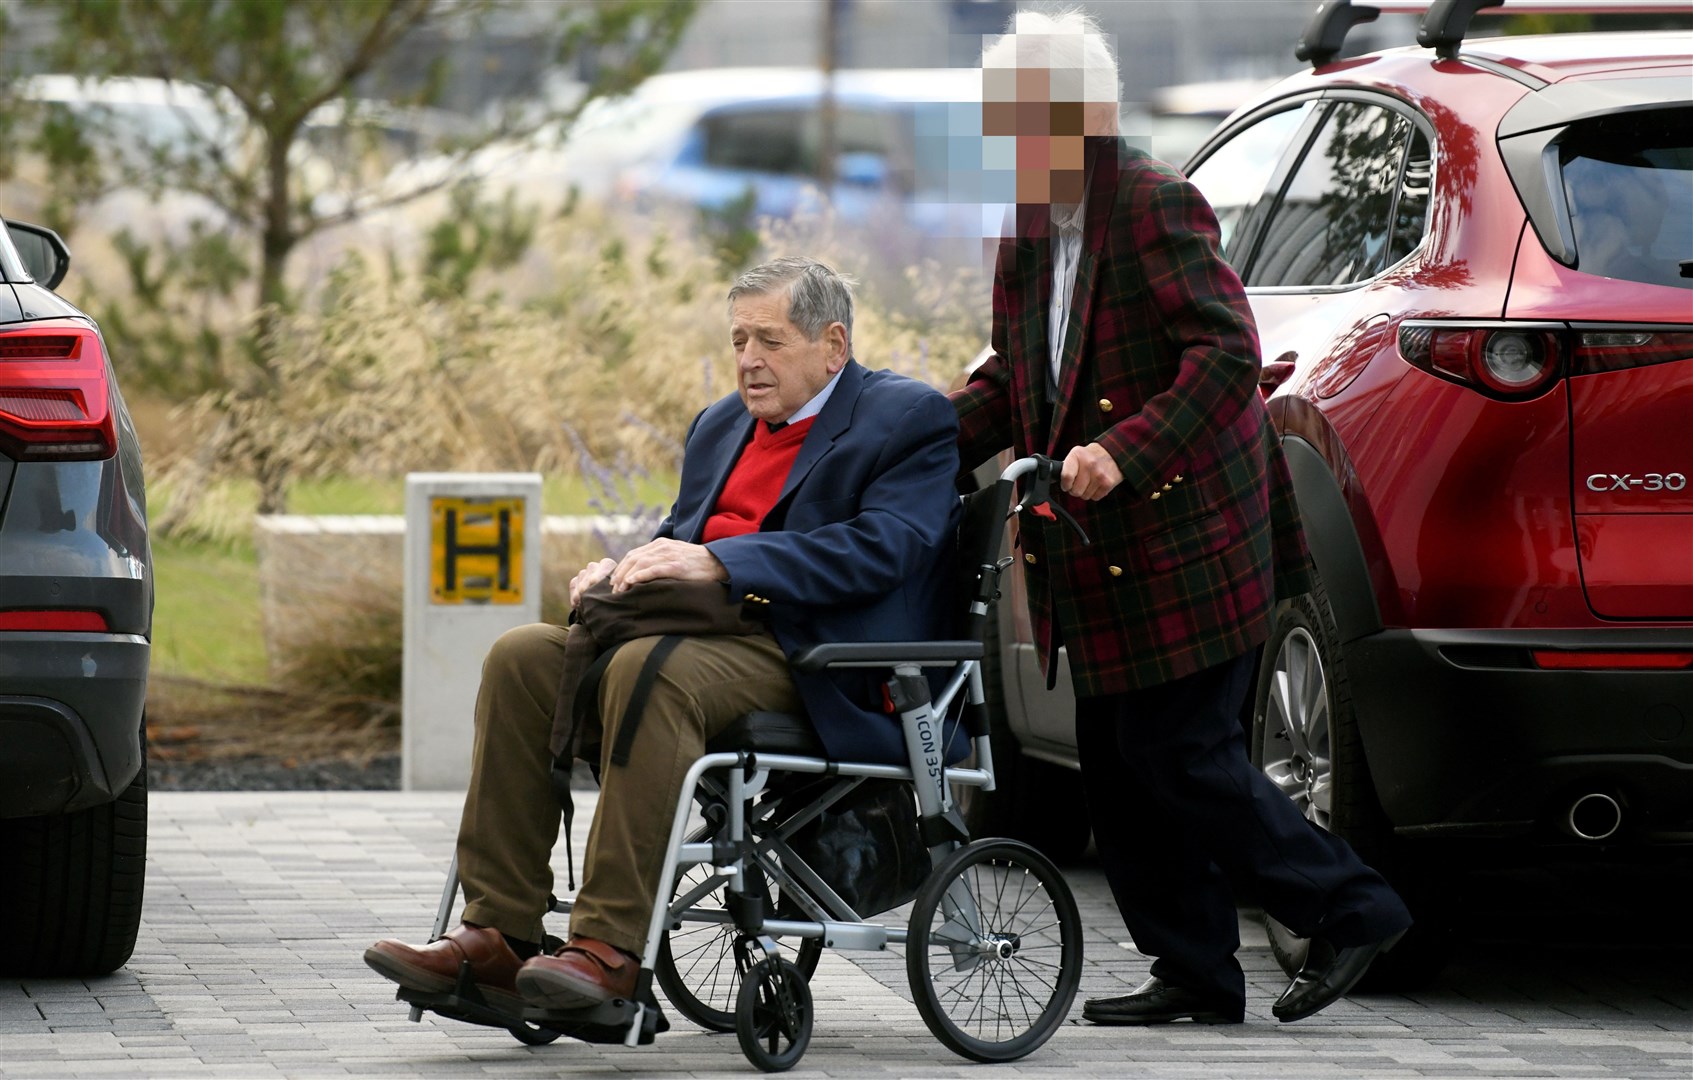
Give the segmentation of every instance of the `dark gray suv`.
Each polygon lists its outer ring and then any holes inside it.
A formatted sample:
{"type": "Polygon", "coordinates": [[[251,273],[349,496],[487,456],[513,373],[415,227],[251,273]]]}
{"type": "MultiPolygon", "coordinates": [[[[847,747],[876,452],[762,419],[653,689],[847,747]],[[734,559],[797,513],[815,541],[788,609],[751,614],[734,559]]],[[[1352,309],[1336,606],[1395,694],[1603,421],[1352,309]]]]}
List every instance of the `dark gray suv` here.
{"type": "Polygon", "coordinates": [[[53,292],[69,265],[69,254],[57,235],[38,226],[0,222],[0,758],[0,848],[7,872],[0,884],[0,919],[11,945],[0,953],[0,975],[86,975],[113,971],[131,956],[139,924],[144,880],[147,803],[143,714],[150,653],[153,583],[139,447],[97,325],[53,292]]]}

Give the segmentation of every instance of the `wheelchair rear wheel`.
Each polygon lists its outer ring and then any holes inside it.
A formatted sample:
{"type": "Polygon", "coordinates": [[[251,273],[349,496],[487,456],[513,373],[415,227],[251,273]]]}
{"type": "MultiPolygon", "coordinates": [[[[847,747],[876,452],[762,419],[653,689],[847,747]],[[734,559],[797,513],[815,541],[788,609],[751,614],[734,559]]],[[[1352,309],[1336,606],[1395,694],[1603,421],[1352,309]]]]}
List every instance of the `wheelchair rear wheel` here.
{"type": "MultiPolygon", "coordinates": [[[[679,929],[673,925],[662,934],[654,973],[666,997],[683,1016],[706,1030],[721,1032],[736,1031],[736,1006],[743,982],[735,960],[735,945],[739,932],[732,922],[714,923],[683,923],[679,929]]],[[[711,889],[689,906],[724,911],[727,879],[714,875],[710,866],[702,864],[687,868],[677,883],[676,896],[685,896],[712,878],[711,889]]],[[[808,938],[786,944],[781,954],[805,981],[815,972],[823,948],[818,940],[808,938]]]]}
{"type": "Polygon", "coordinates": [[[978,1062],[1016,1061],[1038,1048],[1052,1035],[1068,1013],[1079,984],[1083,951],[1078,909],[1068,885],[1053,863],[1030,845],[1007,839],[986,839],[958,848],[931,873],[913,902],[906,953],[908,979],[919,1011],[935,1037],[954,1052],[978,1062]]]}

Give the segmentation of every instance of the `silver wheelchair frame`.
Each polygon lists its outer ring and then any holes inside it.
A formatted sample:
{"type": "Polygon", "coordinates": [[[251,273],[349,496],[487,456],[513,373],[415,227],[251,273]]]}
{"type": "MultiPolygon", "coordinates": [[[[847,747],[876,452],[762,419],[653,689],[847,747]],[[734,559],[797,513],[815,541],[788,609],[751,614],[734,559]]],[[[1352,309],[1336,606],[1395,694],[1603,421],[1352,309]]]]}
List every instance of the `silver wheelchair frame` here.
{"type": "MultiPolygon", "coordinates": [[[[751,748],[708,749],[687,772],[674,814],[633,1001],[616,1000],[569,1013],[528,1008],[520,1018],[489,1005],[477,991],[466,964],[453,991],[442,995],[400,989],[415,1022],[426,1008],[457,1019],[505,1028],[525,1044],[540,1045],[567,1034],[588,1041],[644,1045],[669,1026],[652,991],[655,974],[678,1010],[711,1030],[735,1030],[745,1056],[765,1072],[789,1069],[804,1054],[814,1020],[807,980],[821,947],[871,952],[905,945],[908,977],[922,1017],[940,1042],[979,1062],[1018,1060],[1043,1044],[1064,1020],[1076,992],[1082,960],[1079,914],[1063,875],[1036,849],[1009,839],[971,840],[953,797],[953,785],[992,791],[996,784],[981,675],[982,634],[1005,561],[998,556],[1006,516],[1047,501],[1057,462],[1032,456],[1013,463],[981,497],[988,498],[989,537],[960,559],[976,556],[976,590],[967,610],[976,640],[822,644],[803,651],[790,664],[802,673],[852,667],[892,670],[886,686],[904,735],[907,765],[855,762],[760,749],[756,720],[773,714],[753,714],[751,748]],[[904,924],[866,920],[787,844],[795,834],[864,781],[875,778],[911,783],[931,866],[904,924]],[[667,935],[689,926],[717,927],[733,948],[733,1014],[700,1000],[669,952],[667,935]],[[828,788],[795,812],[769,788],[773,775],[834,777],[828,788]],[[949,765],[949,728],[968,731],[976,762],[972,768],[949,765]],[[1004,889],[992,897],[977,890],[982,875],[1017,889],[1017,909],[1002,910],[1004,889]],[[807,918],[770,917],[772,885],[807,918]],[[943,666],[954,668],[934,697],[923,669],[943,666]],[[1044,920],[1018,932],[996,922],[1026,915],[1044,920]],[[777,939],[800,942],[798,961],[782,956],[777,939]],[[1014,1018],[1003,1006],[1007,993],[1021,994],[1022,1011],[1014,1018]],[[1023,500],[1010,510],[1016,480],[1030,477],[1023,500]],[[705,808],[705,824],[689,832],[696,800],[705,808]],[[698,866],[706,873],[684,890],[687,871],[698,866]],[[700,905],[721,888],[722,906],[700,905]],[[987,1000],[990,981],[997,989],[1000,1007],[987,1000]],[[1057,956],[1035,958],[1036,942],[1057,956]]],[[[456,854],[447,873],[431,941],[448,930],[458,890],[456,854]]],[[[553,899],[550,910],[568,914],[574,901],[553,899]]]]}

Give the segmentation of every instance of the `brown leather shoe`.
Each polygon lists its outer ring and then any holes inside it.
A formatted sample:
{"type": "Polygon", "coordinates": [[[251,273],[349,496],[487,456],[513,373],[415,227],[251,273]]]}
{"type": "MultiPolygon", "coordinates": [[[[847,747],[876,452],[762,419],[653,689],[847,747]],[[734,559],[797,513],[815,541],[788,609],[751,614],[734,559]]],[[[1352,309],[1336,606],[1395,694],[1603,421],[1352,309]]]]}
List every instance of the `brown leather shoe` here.
{"type": "Polygon", "coordinates": [[[392,939],[383,939],[365,950],[364,961],[378,973],[404,987],[424,992],[449,992],[455,987],[461,962],[469,961],[473,980],[492,1006],[520,1012],[524,1004],[516,989],[515,977],[522,963],[498,929],[461,924],[439,939],[420,948],[392,939]]]}
{"type": "Polygon", "coordinates": [[[553,955],[532,957],[517,973],[516,988],[528,1002],[552,1009],[576,1009],[617,998],[629,999],[634,996],[639,960],[607,943],[577,935],[553,955]]]}

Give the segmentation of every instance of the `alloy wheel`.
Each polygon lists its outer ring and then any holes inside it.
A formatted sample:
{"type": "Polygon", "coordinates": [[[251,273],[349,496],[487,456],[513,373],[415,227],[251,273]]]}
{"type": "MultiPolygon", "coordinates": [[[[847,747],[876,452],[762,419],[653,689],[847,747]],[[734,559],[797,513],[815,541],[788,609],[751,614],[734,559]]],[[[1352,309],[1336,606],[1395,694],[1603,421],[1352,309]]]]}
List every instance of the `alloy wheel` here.
{"type": "Polygon", "coordinates": [[[1270,674],[1271,682],[1265,707],[1260,750],[1264,773],[1297,805],[1305,817],[1327,830],[1332,824],[1333,768],[1330,743],[1330,705],[1326,678],[1318,645],[1305,627],[1297,626],[1281,640],[1270,674]]]}

